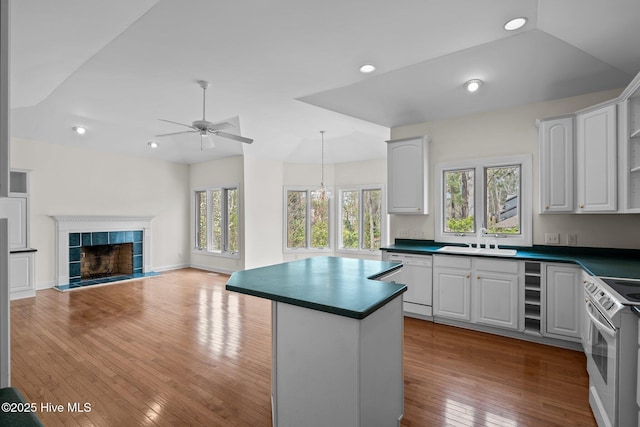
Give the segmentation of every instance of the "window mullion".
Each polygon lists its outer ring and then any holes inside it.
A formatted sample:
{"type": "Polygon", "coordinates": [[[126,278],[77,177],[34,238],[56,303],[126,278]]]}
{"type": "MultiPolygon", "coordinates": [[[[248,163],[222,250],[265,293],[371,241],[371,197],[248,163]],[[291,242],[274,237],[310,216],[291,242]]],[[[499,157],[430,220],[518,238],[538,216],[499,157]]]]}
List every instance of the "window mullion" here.
{"type": "Polygon", "coordinates": [[[364,223],[364,199],[363,195],[364,191],[362,188],[358,190],[358,218],[359,222],[358,227],[358,251],[361,251],[363,249],[364,223]]]}
{"type": "Polygon", "coordinates": [[[312,194],[311,190],[306,190],[306,211],[305,220],[306,224],[305,237],[305,249],[311,249],[311,225],[312,227],[311,220],[311,200],[312,194]]]}

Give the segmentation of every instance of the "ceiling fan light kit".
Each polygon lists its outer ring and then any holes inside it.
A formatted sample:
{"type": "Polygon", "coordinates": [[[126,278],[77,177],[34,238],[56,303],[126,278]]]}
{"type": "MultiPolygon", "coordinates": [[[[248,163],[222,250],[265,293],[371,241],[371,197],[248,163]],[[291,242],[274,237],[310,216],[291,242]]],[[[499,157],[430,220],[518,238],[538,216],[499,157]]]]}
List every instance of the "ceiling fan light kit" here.
{"type": "MultiPolygon", "coordinates": [[[[164,137],[187,133],[198,133],[202,140],[206,138],[210,135],[216,135],[225,138],[249,144],[253,143],[253,139],[247,138],[227,132],[223,132],[222,129],[226,129],[234,126],[226,122],[214,123],[206,120],[206,91],[210,86],[209,82],[202,80],[196,81],[203,91],[203,108],[202,120],[195,120],[191,125],[164,119],[158,119],[165,122],[171,123],[190,128],[191,130],[156,135],[156,137],[164,137]]],[[[203,146],[201,143],[201,149],[203,146]]]]}

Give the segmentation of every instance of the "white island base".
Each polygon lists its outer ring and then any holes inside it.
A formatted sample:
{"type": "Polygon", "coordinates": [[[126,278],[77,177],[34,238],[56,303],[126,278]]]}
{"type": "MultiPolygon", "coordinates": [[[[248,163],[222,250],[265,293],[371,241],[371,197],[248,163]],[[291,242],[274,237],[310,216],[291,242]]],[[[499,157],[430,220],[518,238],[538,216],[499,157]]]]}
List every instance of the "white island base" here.
{"type": "Polygon", "coordinates": [[[403,415],[403,369],[402,365],[403,327],[402,294],[363,319],[357,319],[279,302],[272,301],[272,414],[274,427],[377,427],[399,426],[403,415]]]}

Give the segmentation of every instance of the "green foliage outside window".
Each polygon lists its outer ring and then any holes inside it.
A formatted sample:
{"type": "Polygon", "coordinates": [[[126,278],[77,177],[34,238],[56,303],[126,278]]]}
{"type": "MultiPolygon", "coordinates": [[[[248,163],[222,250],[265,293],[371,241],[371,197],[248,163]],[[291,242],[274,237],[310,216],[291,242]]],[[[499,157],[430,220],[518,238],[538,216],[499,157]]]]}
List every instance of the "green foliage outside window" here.
{"type": "Polygon", "coordinates": [[[240,245],[239,232],[238,192],[238,188],[223,188],[204,191],[195,191],[196,230],[195,243],[195,248],[203,251],[237,253],[240,245]]]}
{"type": "Polygon", "coordinates": [[[306,205],[307,195],[306,191],[287,191],[287,248],[302,248],[306,247],[306,205]]]}
{"type": "Polygon", "coordinates": [[[359,237],[358,233],[359,227],[359,202],[358,204],[359,195],[358,191],[343,191],[341,199],[342,215],[342,248],[347,249],[357,249],[359,244],[359,237]]]}
{"type": "Polygon", "coordinates": [[[238,189],[229,189],[227,192],[227,252],[236,253],[239,251],[239,237],[238,214],[238,189]]]}

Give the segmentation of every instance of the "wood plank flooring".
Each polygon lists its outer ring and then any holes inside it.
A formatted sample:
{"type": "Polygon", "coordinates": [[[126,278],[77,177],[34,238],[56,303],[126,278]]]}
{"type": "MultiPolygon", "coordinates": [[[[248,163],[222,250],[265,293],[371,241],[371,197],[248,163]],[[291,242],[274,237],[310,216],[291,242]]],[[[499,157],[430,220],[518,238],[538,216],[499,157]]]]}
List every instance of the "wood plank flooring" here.
{"type": "MultiPolygon", "coordinates": [[[[40,419],[49,426],[270,426],[270,380],[271,358],[270,301],[229,292],[223,288],[228,276],[191,269],[183,269],[136,281],[63,293],[53,290],[39,291],[36,298],[13,301],[11,305],[12,359],[12,384],[19,388],[28,400],[38,405],[40,419]],[[68,403],[90,404],[89,412],[69,411],[68,403]],[[64,406],[61,412],[46,411],[46,403],[64,406]]],[[[596,426],[588,402],[588,382],[584,357],[581,353],[405,318],[405,415],[402,426],[596,426]]]]}

